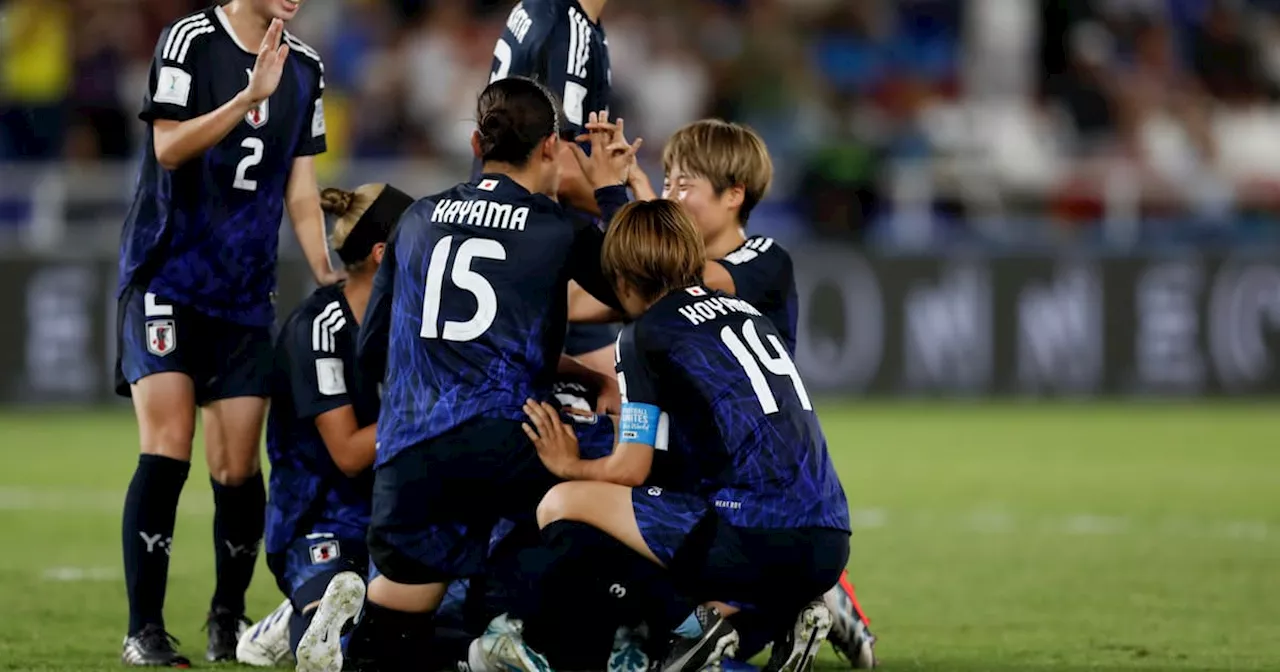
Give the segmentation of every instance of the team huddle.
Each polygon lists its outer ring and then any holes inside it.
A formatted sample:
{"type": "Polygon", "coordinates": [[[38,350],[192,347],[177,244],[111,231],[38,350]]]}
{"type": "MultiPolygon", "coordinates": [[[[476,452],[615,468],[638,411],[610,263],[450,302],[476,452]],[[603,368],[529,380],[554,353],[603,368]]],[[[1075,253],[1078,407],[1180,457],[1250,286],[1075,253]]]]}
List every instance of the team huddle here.
{"type": "Polygon", "coordinates": [[[134,202],[121,239],[118,392],[134,399],[142,451],[125,503],[122,535],[130,619],[121,659],[128,665],[190,667],[164,626],[163,606],[177,502],[189,468],[197,408],[201,413],[215,502],[216,589],[209,609],[207,660],[305,670],[606,670],[622,672],[738,669],[768,647],[767,671],[809,671],[824,640],[858,669],[875,666],[872,637],[844,570],[850,553],[849,508],[813,406],[795,364],[797,300],[790,257],[773,239],[744,235],[750,213],[768,191],[774,170],[763,140],[747,127],[716,120],[693,122],[665,142],[662,193],[656,193],[635,161],[640,146],[608,112],[609,65],[599,0],[526,0],[515,6],[495,50],[493,76],[476,103],[474,178],[420,200],[389,184],[319,190],[311,160],[325,150],[324,67],[317,53],[284,29],[303,0],[232,0],[170,24],[157,44],[143,116],[151,131],[134,202]],[[286,210],[319,286],[272,334],[277,228],[286,210]],[[245,617],[245,597],[264,536],[267,564],[286,599],[256,624],[245,617]],[[264,485],[257,444],[265,421],[271,480],[264,485]],[[330,267],[324,213],[336,219],[329,241],[343,268],[330,267]]]}

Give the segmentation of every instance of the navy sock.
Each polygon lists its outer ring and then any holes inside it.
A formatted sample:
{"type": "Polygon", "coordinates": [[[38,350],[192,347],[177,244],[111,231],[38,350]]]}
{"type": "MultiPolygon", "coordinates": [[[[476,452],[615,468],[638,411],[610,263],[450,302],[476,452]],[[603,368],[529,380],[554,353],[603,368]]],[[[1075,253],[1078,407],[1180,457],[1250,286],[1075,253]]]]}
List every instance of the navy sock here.
{"type": "Polygon", "coordinates": [[[140,458],[126,495],[122,525],[122,542],[127,596],[129,603],[129,635],[135,634],[148,624],[164,625],[163,612],[172,539],[179,497],[191,466],[187,462],[157,455],[143,454],[140,458]]]}
{"type": "Polygon", "coordinates": [[[240,485],[230,486],[219,484],[211,478],[215,507],[213,532],[216,564],[216,586],[211,606],[212,610],[223,609],[237,615],[243,615],[245,594],[252,579],[259,547],[263,534],[265,518],[265,488],[260,471],[240,485]]]}

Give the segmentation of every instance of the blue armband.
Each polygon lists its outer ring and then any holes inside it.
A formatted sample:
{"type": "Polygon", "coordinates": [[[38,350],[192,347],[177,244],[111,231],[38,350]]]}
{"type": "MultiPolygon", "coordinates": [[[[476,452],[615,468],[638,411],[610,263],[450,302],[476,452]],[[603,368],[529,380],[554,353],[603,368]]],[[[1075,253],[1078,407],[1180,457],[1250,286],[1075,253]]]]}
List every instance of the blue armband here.
{"type": "Polygon", "coordinates": [[[619,443],[634,443],[648,445],[658,450],[667,450],[668,439],[668,417],[655,405],[642,403],[624,402],[622,406],[619,427],[619,443]]]}

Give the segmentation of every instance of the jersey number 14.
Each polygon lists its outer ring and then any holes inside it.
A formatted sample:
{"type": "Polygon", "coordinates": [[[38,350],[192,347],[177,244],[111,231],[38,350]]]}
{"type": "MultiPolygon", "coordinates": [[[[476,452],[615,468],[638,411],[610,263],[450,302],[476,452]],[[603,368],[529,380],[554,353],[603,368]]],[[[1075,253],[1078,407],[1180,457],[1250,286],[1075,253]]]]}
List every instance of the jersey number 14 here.
{"type": "Polygon", "coordinates": [[[504,261],[507,255],[504,246],[499,241],[483,238],[470,238],[462,240],[452,261],[450,278],[455,288],[471,293],[476,303],[476,313],[466,321],[445,320],[442,327],[439,322],[444,276],[449,265],[454,236],[445,236],[435,244],[429,261],[422,310],[421,338],[461,342],[471,341],[481,336],[493,325],[497,312],[497,296],[490,282],[470,267],[475,259],[504,261]]]}
{"type": "Polygon", "coordinates": [[[779,412],[778,401],[764,370],[775,376],[789,378],[803,410],[812,410],[810,399],[794,364],[780,340],[772,334],[766,334],[772,353],[762,340],[753,321],[747,319],[741,327],[742,337],[731,326],[725,326],[720,333],[722,341],[731,352],[745,371],[765,415],[779,412]]]}

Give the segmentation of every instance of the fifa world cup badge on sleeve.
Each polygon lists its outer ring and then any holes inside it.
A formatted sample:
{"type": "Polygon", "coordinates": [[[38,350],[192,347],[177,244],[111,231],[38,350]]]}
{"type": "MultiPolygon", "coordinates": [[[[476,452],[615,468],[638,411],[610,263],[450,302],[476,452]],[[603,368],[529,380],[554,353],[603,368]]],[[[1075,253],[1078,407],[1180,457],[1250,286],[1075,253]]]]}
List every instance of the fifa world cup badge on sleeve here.
{"type": "Polygon", "coordinates": [[[173,320],[151,320],[146,323],[147,347],[151,354],[162,357],[167,356],[176,350],[176,335],[175,324],[173,320]]]}

